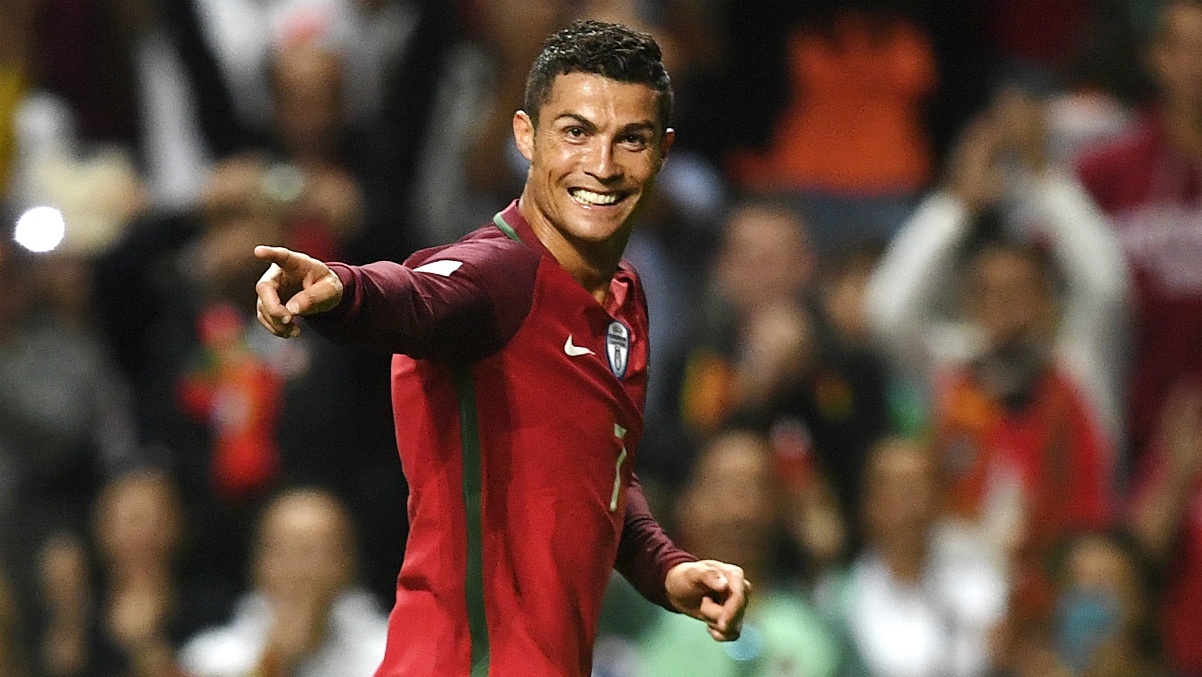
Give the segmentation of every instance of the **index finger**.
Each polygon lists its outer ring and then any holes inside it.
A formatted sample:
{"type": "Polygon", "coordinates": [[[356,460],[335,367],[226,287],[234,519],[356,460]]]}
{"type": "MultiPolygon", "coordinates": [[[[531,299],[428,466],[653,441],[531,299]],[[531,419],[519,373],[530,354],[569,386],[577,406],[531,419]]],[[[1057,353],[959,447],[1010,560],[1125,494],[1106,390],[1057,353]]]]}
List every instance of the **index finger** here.
{"type": "Polygon", "coordinates": [[[296,254],[287,248],[273,246],[259,245],[254,248],[254,254],[256,258],[284,267],[287,262],[296,254]]]}

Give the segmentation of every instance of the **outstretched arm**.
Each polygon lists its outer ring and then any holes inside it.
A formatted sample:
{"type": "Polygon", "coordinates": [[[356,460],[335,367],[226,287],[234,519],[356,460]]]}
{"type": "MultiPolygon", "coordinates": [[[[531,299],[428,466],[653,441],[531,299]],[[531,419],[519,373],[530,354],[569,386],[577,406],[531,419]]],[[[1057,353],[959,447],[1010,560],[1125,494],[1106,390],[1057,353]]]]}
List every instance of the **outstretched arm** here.
{"type": "Polygon", "coordinates": [[[360,266],[321,262],[303,254],[278,247],[257,247],[256,256],[273,264],[257,284],[259,321],[276,335],[289,338],[299,334],[296,318],[304,315],[309,326],[336,343],[372,347],[417,358],[437,358],[447,360],[473,360],[499,349],[518,329],[530,307],[540,256],[524,245],[493,240],[462,243],[412,256],[405,264],[382,261],[360,266]]]}
{"type": "Polygon", "coordinates": [[[295,321],[296,317],[327,311],[337,306],[343,297],[343,284],[336,274],[324,263],[307,255],[280,247],[258,246],[254,251],[256,257],[272,264],[256,285],[258,321],[275,335],[286,338],[299,336],[300,329],[295,321]]]}

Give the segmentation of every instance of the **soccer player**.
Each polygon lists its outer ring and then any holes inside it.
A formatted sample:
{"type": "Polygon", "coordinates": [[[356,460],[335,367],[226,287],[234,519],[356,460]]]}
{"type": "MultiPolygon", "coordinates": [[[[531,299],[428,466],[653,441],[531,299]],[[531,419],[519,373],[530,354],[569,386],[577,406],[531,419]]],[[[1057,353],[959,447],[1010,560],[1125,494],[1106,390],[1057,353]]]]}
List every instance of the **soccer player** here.
{"type": "Polygon", "coordinates": [[[648,353],[646,301],[636,272],[621,259],[637,215],[674,140],[668,124],[673,96],[658,47],[650,37],[615,24],[579,21],[549,39],[530,72],[524,107],[513,116],[514,139],[530,165],[523,193],[487,225],[451,245],[417,252],[403,264],[381,262],[359,267],[325,263],[279,247],[257,247],[256,256],[272,264],[257,286],[259,321],[282,338],[299,334],[297,316],[334,341],[380,346],[395,353],[392,370],[394,415],[401,460],[410,487],[408,540],[380,676],[587,677],[603,590],[614,567],[651,601],[705,621],[715,640],[737,639],[749,587],[739,566],[697,559],[675,547],[650,515],[632,466],[642,432],[648,353]]]}

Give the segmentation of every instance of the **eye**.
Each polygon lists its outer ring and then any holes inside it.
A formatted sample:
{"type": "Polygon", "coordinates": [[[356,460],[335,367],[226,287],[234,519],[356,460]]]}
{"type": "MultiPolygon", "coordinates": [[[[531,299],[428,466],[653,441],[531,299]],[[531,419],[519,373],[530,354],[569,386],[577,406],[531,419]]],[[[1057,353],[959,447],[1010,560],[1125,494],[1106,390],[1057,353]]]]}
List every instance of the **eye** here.
{"type": "Polygon", "coordinates": [[[633,150],[640,150],[647,147],[649,144],[649,139],[645,136],[647,135],[631,133],[623,136],[619,138],[619,143],[633,150]]]}
{"type": "Polygon", "coordinates": [[[583,138],[586,134],[584,127],[573,125],[565,128],[564,132],[569,138],[578,139],[583,138]]]}

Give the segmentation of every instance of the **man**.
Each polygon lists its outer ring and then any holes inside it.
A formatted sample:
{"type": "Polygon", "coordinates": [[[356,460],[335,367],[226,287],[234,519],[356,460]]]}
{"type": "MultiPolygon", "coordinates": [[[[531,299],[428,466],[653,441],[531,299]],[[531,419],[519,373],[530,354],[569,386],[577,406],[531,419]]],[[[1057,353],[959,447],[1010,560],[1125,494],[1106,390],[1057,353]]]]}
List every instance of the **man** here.
{"type": "Polygon", "coordinates": [[[377,668],[384,652],[387,623],[369,592],[355,586],[355,536],[348,510],[337,498],[321,489],[299,488],[282,493],[269,503],[259,518],[252,569],[254,589],[241,598],[228,625],[208,629],[189,640],[178,654],[183,673],[195,677],[236,677],[244,675],[307,677],[365,677],[377,668]]]}
{"type": "Polygon", "coordinates": [[[522,196],[485,226],[452,245],[418,252],[403,265],[384,261],[359,268],[321,262],[283,248],[256,247],[256,256],[273,263],[258,285],[260,321],[280,337],[298,336],[297,315],[332,339],[379,346],[393,352],[393,401],[398,444],[409,485],[410,531],[381,675],[588,676],[601,597],[611,569],[618,568],[646,598],[705,621],[715,640],[737,639],[748,587],[738,566],[696,559],[673,546],[654,520],[631,468],[642,430],[648,356],[646,303],[636,272],[620,260],[635,220],[675,136],[667,125],[673,96],[658,47],[650,37],[613,24],[579,22],[550,38],[529,76],[525,105],[512,119],[517,147],[531,163],[522,196]]]}
{"type": "Polygon", "coordinates": [[[1157,9],[1156,22],[1143,56],[1158,94],[1125,136],[1083,157],[1079,169],[1083,181],[1099,205],[1111,217],[1134,281],[1134,323],[1132,361],[1127,387],[1130,449],[1134,457],[1130,525],[1141,543],[1167,572],[1160,611],[1165,650],[1173,674],[1202,675],[1202,542],[1202,265],[1202,89],[1202,0],[1165,0],[1157,9]]]}
{"type": "MultiPolygon", "coordinates": [[[[1127,411],[1131,452],[1139,459],[1154,445],[1160,418],[1171,405],[1167,400],[1176,389],[1192,387],[1187,376],[1202,374],[1202,265],[1202,157],[1202,0],[1164,0],[1156,11],[1156,23],[1142,55],[1157,94],[1124,136],[1083,156],[1079,165],[1080,178],[1100,208],[1110,216],[1134,280],[1134,323],[1132,362],[1127,382],[1127,411]]],[[[1202,669],[1202,650],[1197,665],[1202,669]]]]}

